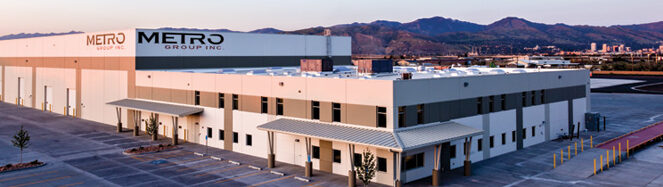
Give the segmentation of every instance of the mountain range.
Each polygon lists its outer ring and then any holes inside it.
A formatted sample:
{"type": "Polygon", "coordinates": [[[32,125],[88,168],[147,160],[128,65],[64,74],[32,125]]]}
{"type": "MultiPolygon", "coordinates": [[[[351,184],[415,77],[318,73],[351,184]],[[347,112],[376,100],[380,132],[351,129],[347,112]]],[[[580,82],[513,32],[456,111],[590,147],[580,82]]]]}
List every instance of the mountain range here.
{"type": "MultiPolygon", "coordinates": [[[[490,24],[485,25],[441,17],[433,17],[420,19],[405,23],[391,21],[379,20],[369,23],[356,23],[336,25],[327,27],[315,27],[291,31],[285,31],[272,28],[266,28],[250,31],[252,33],[303,34],[321,35],[326,28],[331,29],[333,35],[352,36],[352,54],[418,55],[432,55],[461,54],[474,49],[489,54],[523,53],[525,47],[544,46],[553,45],[564,50],[580,50],[589,48],[590,43],[595,42],[600,46],[604,43],[610,45],[623,44],[634,49],[656,47],[663,44],[663,21],[651,23],[630,25],[600,26],[535,23],[522,18],[512,17],[507,17],[490,24]]],[[[64,33],[36,34],[21,34],[0,36],[0,40],[7,39],[60,34],[64,33]]],[[[161,29],[238,32],[226,29],[165,28],[161,29]]]]}

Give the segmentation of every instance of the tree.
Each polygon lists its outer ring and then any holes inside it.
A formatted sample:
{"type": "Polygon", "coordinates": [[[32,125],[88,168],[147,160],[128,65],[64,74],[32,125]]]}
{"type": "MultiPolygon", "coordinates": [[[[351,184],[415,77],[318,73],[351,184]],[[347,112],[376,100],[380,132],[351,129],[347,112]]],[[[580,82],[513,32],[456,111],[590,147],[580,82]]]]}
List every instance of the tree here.
{"type": "Polygon", "coordinates": [[[24,130],[22,125],[21,124],[20,130],[13,136],[13,140],[11,140],[12,144],[20,149],[20,163],[22,163],[22,154],[23,150],[29,146],[31,144],[29,143],[30,139],[29,133],[25,130],[24,130]]]}
{"type": "Polygon", "coordinates": [[[369,184],[374,177],[376,172],[375,155],[367,149],[365,149],[362,154],[363,160],[362,158],[362,163],[360,167],[358,167],[357,178],[363,182],[365,186],[369,184]]]}
{"type": "Polygon", "coordinates": [[[158,130],[158,123],[156,118],[156,114],[152,113],[149,118],[149,119],[145,121],[146,128],[146,132],[147,134],[152,136],[152,140],[155,141],[157,140],[158,130]]]}

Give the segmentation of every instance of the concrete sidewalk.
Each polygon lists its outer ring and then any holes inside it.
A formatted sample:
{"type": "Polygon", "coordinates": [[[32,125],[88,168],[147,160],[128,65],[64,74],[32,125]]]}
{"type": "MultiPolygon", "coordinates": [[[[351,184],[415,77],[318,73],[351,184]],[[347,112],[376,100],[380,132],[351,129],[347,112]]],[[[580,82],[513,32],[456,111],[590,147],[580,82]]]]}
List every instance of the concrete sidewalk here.
{"type": "MultiPolygon", "coordinates": [[[[608,170],[608,158],[610,161],[610,167],[615,167],[612,162],[613,161],[612,157],[614,157],[611,150],[607,159],[606,156],[606,149],[592,148],[588,149],[574,157],[569,160],[565,160],[568,158],[567,156],[564,157],[565,161],[563,164],[559,164],[559,160],[557,161],[559,165],[554,169],[550,171],[550,174],[557,175],[563,175],[569,178],[577,180],[585,179],[594,175],[594,159],[596,162],[596,167],[597,175],[600,171],[601,163],[603,164],[603,171],[608,170]],[[604,160],[601,162],[601,157],[604,160]]],[[[619,163],[618,152],[615,156],[618,165],[619,163]]],[[[625,154],[623,153],[623,159],[625,159],[625,154]]]]}

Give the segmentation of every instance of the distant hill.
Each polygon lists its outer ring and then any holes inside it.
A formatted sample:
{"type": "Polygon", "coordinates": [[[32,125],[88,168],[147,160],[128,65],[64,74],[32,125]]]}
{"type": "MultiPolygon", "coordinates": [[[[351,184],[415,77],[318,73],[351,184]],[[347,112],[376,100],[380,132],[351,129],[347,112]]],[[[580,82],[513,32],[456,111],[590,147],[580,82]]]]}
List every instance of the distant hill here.
{"type": "Polygon", "coordinates": [[[61,33],[26,33],[12,34],[1,36],[0,35],[0,40],[6,40],[15,39],[26,38],[39,37],[46,36],[63,35],[72,34],[83,33],[79,31],[69,31],[71,32],[61,33]]]}
{"type": "MultiPolygon", "coordinates": [[[[366,23],[356,23],[336,25],[328,27],[314,27],[292,31],[284,31],[273,28],[266,28],[250,31],[250,33],[264,33],[305,34],[322,35],[325,28],[331,29],[333,35],[352,36],[352,54],[422,55],[462,54],[469,51],[473,48],[479,48],[484,53],[520,53],[526,47],[554,45],[564,50],[574,50],[587,49],[592,41],[600,45],[606,43],[610,45],[619,44],[624,44],[634,49],[656,47],[663,43],[663,21],[659,22],[632,25],[598,26],[535,23],[521,18],[513,17],[504,18],[488,25],[484,25],[442,17],[432,17],[419,19],[405,23],[382,20],[366,23]]],[[[80,33],[73,31],[69,33],[31,34],[21,34],[1,36],[0,39],[10,39],[76,33],[80,33]]],[[[213,29],[179,28],[164,27],[159,29],[184,30],[238,32],[226,29],[213,29]]]]}

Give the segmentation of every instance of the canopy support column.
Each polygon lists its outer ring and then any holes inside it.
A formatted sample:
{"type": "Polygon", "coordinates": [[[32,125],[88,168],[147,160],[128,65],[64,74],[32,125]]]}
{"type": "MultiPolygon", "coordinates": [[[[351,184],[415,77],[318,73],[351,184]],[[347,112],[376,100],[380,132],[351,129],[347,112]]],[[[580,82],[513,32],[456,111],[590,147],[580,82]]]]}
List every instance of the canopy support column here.
{"type": "Polygon", "coordinates": [[[439,172],[441,153],[441,146],[439,145],[435,145],[434,148],[434,157],[433,159],[434,167],[432,171],[432,186],[439,186],[439,172]]]}
{"type": "Polygon", "coordinates": [[[274,145],[274,132],[272,131],[267,131],[268,139],[268,145],[269,149],[268,158],[268,168],[274,168],[275,166],[275,162],[274,145]]]}
{"type": "Polygon", "coordinates": [[[172,116],[172,125],[173,123],[172,132],[172,144],[174,145],[178,145],[178,118],[180,118],[176,116],[172,116]]]}
{"type": "Polygon", "coordinates": [[[122,120],[121,114],[122,108],[118,107],[115,107],[118,121],[117,124],[117,133],[122,132],[122,127],[121,118],[122,120]]]}
{"type": "Polygon", "coordinates": [[[393,171],[394,177],[394,187],[401,187],[401,152],[394,152],[393,150],[389,150],[393,152],[393,165],[394,173],[393,171]]]}
{"type": "Polygon", "coordinates": [[[313,169],[311,159],[312,146],[311,143],[311,138],[307,137],[303,138],[305,139],[306,148],[307,160],[305,164],[305,177],[311,177],[313,169]]]}
{"type": "Polygon", "coordinates": [[[348,187],[355,187],[356,185],[356,176],[354,160],[355,160],[354,156],[355,150],[355,145],[353,144],[348,144],[349,161],[351,168],[348,172],[348,187]]]}
{"type": "Polygon", "coordinates": [[[465,141],[465,152],[464,171],[464,176],[470,176],[471,174],[471,164],[470,157],[471,147],[472,137],[469,137],[469,142],[467,137],[466,136],[465,141]]]}
{"type": "Polygon", "coordinates": [[[141,112],[137,110],[134,110],[134,125],[133,132],[134,136],[139,136],[140,127],[141,119],[141,112]]]}

